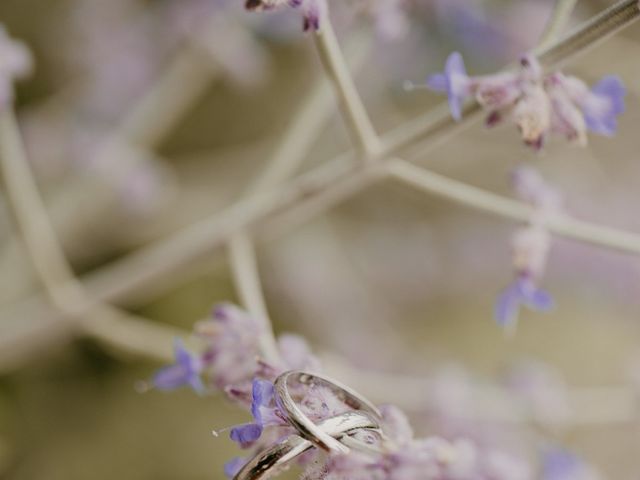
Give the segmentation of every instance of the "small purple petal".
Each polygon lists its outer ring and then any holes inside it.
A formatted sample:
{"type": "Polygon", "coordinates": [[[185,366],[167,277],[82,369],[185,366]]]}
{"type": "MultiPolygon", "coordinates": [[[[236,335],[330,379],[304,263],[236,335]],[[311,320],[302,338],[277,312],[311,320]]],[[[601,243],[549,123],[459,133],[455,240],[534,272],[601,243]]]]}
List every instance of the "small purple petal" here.
{"type": "Polygon", "coordinates": [[[604,77],[592,88],[592,92],[598,95],[606,97],[610,99],[612,108],[612,113],[616,115],[623,113],[625,109],[624,98],[626,94],[626,89],[621,79],[617,76],[610,75],[604,77]]]}
{"type": "Polygon", "coordinates": [[[587,126],[590,130],[596,133],[609,136],[614,134],[617,129],[617,116],[624,112],[625,108],[624,101],[626,90],[621,80],[616,76],[606,76],[592,88],[590,98],[582,106],[587,126]]]}
{"type": "Polygon", "coordinates": [[[452,115],[455,120],[460,120],[462,116],[462,103],[466,95],[465,89],[460,86],[466,84],[467,76],[462,56],[459,52],[453,52],[447,59],[445,67],[445,75],[447,79],[447,92],[449,105],[452,115]]]}
{"type": "Polygon", "coordinates": [[[426,85],[431,89],[438,92],[446,92],[451,113],[454,119],[460,120],[462,115],[462,103],[469,94],[469,79],[466,73],[463,58],[459,52],[452,52],[446,60],[444,72],[435,74],[428,77],[426,85]]]}
{"type": "Polygon", "coordinates": [[[251,411],[254,418],[258,424],[262,424],[262,420],[261,407],[267,407],[271,403],[274,396],[274,386],[272,382],[256,379],[253,381],[252,394],[252,402],[251,411]]]}
{"type": "Polygon", "coordinates": [[[157,389],[164,390],[171,390],[186,386],[190,386],[200,393],[204,392],[204,386],[199,376],[202,368],[202,363],[199,357],[195,356],[186,349],[180,339],[176,339],[174,347],[176,361],[174,364],[164,368],[157,372],[153,379],[153,384],[157,389]]]}
{"type": "Polygon", "coordinates": [[[553,299],[549,293],[541,289],[537,288],[531,279],[525,276],[520,276],[500,294],[496,303],[495,312],[495,318],[498,324],[504,327],[511,325],[517,322],[520,308],[523,305],[533,310],[541,312],[549,311],[554,305],[553,299]]]}
{"type": "Polygon", "coordinates": [[[553,299],[549,293],[541,289],[535,289],[527,298],[526,305],[530,308],[537,311],[543,312],[551,310],[554,306],[554,302],[553,299]]]}
{"type": "Polygon", "coordinates": [[[462,55],[458,52],[454,52],[449,55],[446,61],[445,66],[445,75],[450,79],[454,75],[458,75],[466,77],[467,75],[462,55]]]}
{"type": "Polygon", "coordinates": [[[559,449],[555,449],[548,452],[544,455],[543,464],[542,475],[543,480],[563,480],[571,478],[575,478],[576,473],[583,469],[583,464],[578,457],[566,451],[559,449]]]}
{"type": "Polygon", "coordinates": [[[230,432],[230,439],[239,444],[243,448],[248,446],[260,438],[263,430],[262,426],[254,423],[249,423],[232,428],[230,432]]]}

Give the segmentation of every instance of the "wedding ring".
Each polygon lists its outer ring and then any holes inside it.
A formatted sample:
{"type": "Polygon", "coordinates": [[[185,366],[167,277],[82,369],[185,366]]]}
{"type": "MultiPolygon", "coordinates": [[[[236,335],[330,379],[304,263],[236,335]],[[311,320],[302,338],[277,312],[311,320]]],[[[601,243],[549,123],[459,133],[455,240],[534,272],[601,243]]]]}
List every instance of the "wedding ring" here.
{"type": "Polygon", "coordinates": [[[276,403],[288,422],[295,428],[301,437],[309,441],[321,449],[332,452],[346,454],[351,450],[345,445],[317,425],[308,417],[304,413],[294,401],[289,391],[289,380],[295,380],[304,385],[319,385],[330,389],[337,398],[354,410],[368,413],[377,423],[375,427],[379,428],[382,421],[382,417],[377,407],[364,397],[350,388],[330,378],[318,374],[314,374],[301,371],[290,371],[284,373],[277,378],[275,382],[276,403]]]}
{"type": "MultiPolygon", "coordinates": [[[[235,476],[233,480],[263,480],[279,472],[298,457],[315,446],[313,442],[294,434],[282,441],[260,452],[245,464],[235,476]]],[[[373,419],[369,413],[358,411],[350,411],[322,421],[317,425],[318,429],[333,439],[347,438],[349,433],[362,429],[374,432],[378,431],[379,424],[377,420],[373,419]]],[[[350,444],[357,448],[359,441],[349,438],[350,444]]],[[[363,445],[363,449],[370,447],[363,445]]]]}

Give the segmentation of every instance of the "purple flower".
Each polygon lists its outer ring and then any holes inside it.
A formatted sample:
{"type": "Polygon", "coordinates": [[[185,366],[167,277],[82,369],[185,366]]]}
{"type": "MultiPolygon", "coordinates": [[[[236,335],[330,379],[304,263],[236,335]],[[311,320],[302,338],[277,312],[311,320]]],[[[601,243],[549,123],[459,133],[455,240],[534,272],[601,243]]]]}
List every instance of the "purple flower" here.
{"type": "Polygon", "coordinates": [[[232,428],[230,432],[230,438],[239,444],[242,448],[246,448],[259,439],[265,426],[282,423],[277,415],[276,409],[273,405],[274,399],[274,387],[273,383],[264,380],[254,379],[252,389],[252,397],[251,412],[255,422],[245,424],[232,428]]]}
{"type": "Polygon", "coordinates": [[[606,76],[592,88],[590,93],[581,104],[581,108],[584,113],[586,124],[590,131],[603,135],[613,135],[617,129],[617,116],[624,112],[624,97],[626,93],[625,87],[619,77],[615,76],[606,76]]]}
{"type": "Polygon", "coordinates": [[[548,292],[538,288],[532,280],[526,276],[520,276],[499,295],[495,309],[495,318],[498,324],[504,327],[515,325],[518,319],[518,315],[521,307],[525,306],[533,310],[542,312],[550,310],[553,306],[553,300],[548,292]]]}
{"type": "Polygon", "coordinates": [[[163,390],[173,390],[181,387],[188,386],[192,388],[199,393],[204,393],[204,386],[200,377],[202,369],[202,362],[200,358],[186,350],[181,339],[176,339],[174,344],[175,352],[175,363],[162,369],[154,375],[152,383],[156,389],[163,390]]]}
{"type": "Polygon", "coordinates": [[[446,92],[448,99],[449,105],[453,118],[459,121],[462,116],[462,103],[470,94],[470,81],[467,75],[462,56],[459,52],[453,52],[446,60],[444,72],[431,75],[427,80],[427,86],[431,89],[438,92],[446,92]]]}
{"type": "Polygon", "coordinates": [[[562,449],[553,449],[546,452],[543,457],[542,476],[542,480],[598,480],[600,477],[596,471],[574,454],[562,449]]]}
{"type": "Polygon", "coordinates": [[[617,118],[624,110],[625,89],[620,79],[614,76],[607,76],[590,90],[582,80],[556,72],[546,75],[536,58],[531,55],[522,55],[520,62],[520,67],[517,71],[470,77],[466,73],[462,58],[457,51],[448,56],[444,72],[429,76],[426,86],[433,90],[447,94],[452,116],[457,120],[461,118],[463,100],[469,96],[474,96],[478,103],[488,112],[487,125],[493,126],[508,117],[517,127],[525,144],[536,150],[541,149],[549,133],[557,133],[580,145],[587,145],[587,130],[604,135],[612,135],[617,129],[617,118]]]}

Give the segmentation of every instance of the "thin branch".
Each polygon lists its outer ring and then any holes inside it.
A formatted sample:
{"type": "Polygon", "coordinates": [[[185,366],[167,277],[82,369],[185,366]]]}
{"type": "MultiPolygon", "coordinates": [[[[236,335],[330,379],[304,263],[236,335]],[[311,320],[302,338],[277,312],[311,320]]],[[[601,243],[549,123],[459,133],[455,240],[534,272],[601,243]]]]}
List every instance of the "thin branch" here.
{"type": "Polygon", "coordinates": [[[589,50],[637,20],[640,15],[640,6],[637,0],[621,0],[581,25],[557,42],[547,48],[539,48],[534,52],[545,67],[552,68],[589,50]]]}
{"type": "MultiPolygon", "coordinates": [[[[195,261],[208,252],[222,245],[236,232],[244,230],[295,206],[298,210],[333,195],[340,199],[358,192],[380,177],[370,174],[375,169],[368,165],[345,165],[339,157],[298,179],[288,186],[241,200],[223,212],[193,225],[174,235],[135,252],[88,276],[86,280],[90,291],[105,301],[121,301],[131,297],[152,284],[156,278],[173,273],[180,267],[195,261]]],[[[602,36],[606,36],[640,17],[637,2],[633,2],[633,10],[629,12],[629,0],[623,0],[585,24],[566,39],[552,46],[545,54],[558,61],[571,56],[574,52],[572,45],[582,46],[584,37],[595,43],[602,36]]],[[[454,123],[445,107],[441,107],[434,113],[430,113],[406,125],[393,130],[382,138],[382,156],[390,156],[410,144],[423,140],[438,141],[439,136],[448,134],[451,128],[458,130],[465,127],[468,122],[454,123]]],[[[626,249],[634,253],[638,252],[638,245],[631,242],[626,249]]],[[[346,160],[354,157],[348,154],[341,157],[346,160]]]]}
{"type": "MultiPolygon", "coordinates": [[[[160,77],[132,107],[119,124],[103,141],[98,148],[96,161],[113,165],[112,156],[118,155],[123,143],[134,144],[136,148],[153,148],[162,143],[178,123],[203,94],[216,76],[219,69],[209,56],[201,52],[194,46],[187,46],[174,57],[160,77]]],[[[65,212],[62,216],[62,231],[67,232],[85,231],[78,219],[84,222],[84,218],[70,213],[66,207],[76,203],[66,201],[70,198],[76,198],[88,188],[87,180],[80,178],[67,182],[61,192],[50,200],[53,205],[49,212],[65,212]]],[[[102,215],[106,206],[113,204],[113,195],[104,195],[91,198],[96,203],[93,207],[97,215],[102,215]]],[[[2,255],[11,255],[17,243],[11,239],[2,255]]],[[[16,295],[31,285],[27,280],[12,293],[16,295]]],[[[126,155],[119,159],[133,158],[126,155]]],[[[122,170],[127,165],[118,165],[122,170]]]]}
{"type": "Polygon", "coordinates": [[[42,282],[51,301],[59,308],[65,308],[80,298],[77,286],[73,285],[73,273],[65,258],[38,192],[29,168],[14,112],[12,108],[5,108],[0,116],[0,161],[9,202],[34,268],[42,282]]]}
{"type": "Polygon", "coordinates": [[[202,96],[218,73],[219,69],[210,57],[201,52],[195,47],[188,46],[176,55],[162,75],[133,107],[112,135],[120,140],[133,143],[137,146],[152,149],[158,146],[174,129],[181,120],[202,96]]]}
{"type": "MultiPolygon", "coordinates": [[[[176,234],[133,253],[85,277],[87,287],[98,300],[125,302],[153,290],[155,282],[169,275],[175,275],[183,268],[194,263],[215,248],[223,245],[236,233],[253,227],[286,211],[297,212],[306,210],[314,214],[356,193],[385,175],[385,166],[377,167],[367,164],[352,164],[353,154],[345,154],[296,180],[284,188],[274,189],[240,201],[220,214],[197,223],[176,234]]],[[[640,13],[636,1],[624,0],[611,7],[542,53],[546,66],[552,66],[585,50],[586,45],[593,44],[637,20],[640,13]]],[[[469,120],[457,124],[452,121],[446,107],[442,106],[435,112],[431,112],[382,136],[382,156],[390,156],[408,146],[428,139],[434,146],[443,135],[449,135],[452,129],[460,130],[468,125],[469,120]]],[[[622,251],[637,253],[640,249],[640,241],[636,235],[574,221],[569,229],[565,223],[554,226],[557,233],[570,235],[574,238],[599,244],[607,244],[622,251]]],[[[468,106],[467,113],[479,110],[473,106],[468,106]]]]}
{"type": "Polygon", "coordinates": [[[569,20],[578,0],[556,0],[556,3],[552,12],[551,17],[547,24],[539,42],[538,47],[539,49],[544,50],[554,43],[562,32],[569,20]]]}
{"type": "MultiPolygon", "coordinates": [[[[332,90],[325,80],[320,78],[314,84],[297,111],[263,171],[247,190],[246,196],[252,196],[275,186],[288,178],[303,162],[306,155],[331,116],[332,90]]],[[[232,236],[228,244],[232,276],[243,305],[254,317],[262,322],[261,346],[263,354],[269,360],[277,362],[279,355],[261,284],[254,243],[249,232],[241,231],[232,236]]],[[[369,50],[370,43],[360,35],[355,35],[348,44],[347,51],[354,69],[359,71],[369,50]]]]}
{"type": "MultiPolygon", "coordinates": [[[[525,222],[529,221],[533,212],[532,208],[525,204],[440,175],[402,160],[397,159],[387,163],[387,170],[392,177],[404,183],[429,193],[454,202],[464,206],[514,220],[525,222]]],[[[572,239],[586,243],[621,251],[627,253],[640,254],[640,234],[631,233],[575,219],[565,215],[556,215],[546,220],[546,225],[551,232],[572,239]]]]}
{"type": "Polygon", "coordinates": [[[326,73],[334,84],[345,119],[350,131],[354,138],[358,150],[368,158],[376,156],[380,151],[380,140],[377,135],[356,88],[344,58],[331,23],[328,18],[323,23],[321,29],[315,33],[314,38],[317,49],[326,73]]]}
{"type": "Polygon", "coordinates": [[[253,243],[249,235],[242,232],[233,236],[229,243],[229,252],[233,275],[232,275],[236,289],[239,294],[241,302],[254,319],[261,323],[261,334],[259,338],[260,349],[266,360],[278,364],[280,356],[267,309],[265,300],[260,281],[256,255],[253,243]]]}
{"type": "MultiPolygon", "coordinates": [[[[74,283],[73,275],[57,242],[56,237],[47,219],[45,210],[28,167],[20,135],[12,110],[7,110],[0,117],[0,164],[11,203],[24,239],[45,286],[52,294],[52,298],[62,311],[73,314],[84,301],[82,289],[74,283]],[[61,283],[75,286],[70,296],[53,294],[61,283]],[[44,274],[50,267],[55,275],[44,274]]],[[[98,305],[92,313],[95,318],[84,324],[85,332],[119,349],[161,361],[168,361],[171,357],[168,348],[172,338],[178,331],[136,320],[108,306],[98,305]]],[[[506,215],[515,215],[519,211],[517,206],[499,197],[441,177],[402,161],[393,161],[387,167],[396,178],[411,180],[413,184],[456,200],[466,205],[479,205],[484,209],[506,215]]],[[[626,420],[637,414],[635,397],[625,390],[599,390],[595,392],[582,392],[573,399],[585,400],[590,409],[573,418],[573,422],[596,423],[626,420]],[[591,407],[603,405],[603,399],[608,407],[604,410],[591,407]],[[616,406],[616,410],[609,408],[612,404],[616,406]]],[[[479,405],[479,412],[473,412],[474,417],[488,415],[491,420],[522,422],[532,420],[523,413],[526,409],[500,390],[491,390],[485,406],[479,405]],[[499,411],[491,407],[497,403],[501,406],[499,411]]],[[[245,280],[244,301],[256,311],[263,308],[259,285],[254,284],[255,260],[250,243],[239,242],[236,247],[241,254],[239,259],[249,259],[250,263],[240,267],[240,276],[245,280]]],[[[381,383],[377,381],[369,384],[365,391],[375,390],[375,385],[384,384],[385,398],[388,402],[389,384],[398,384],[399,378],[395,375],[381,383]]],[[[416,410],[428,407],[427,400],[419,394],[412,405],[416,410]]],[[[425,384],[408,390],[418,392],[428,389],[425,384]]],[[[401,404],[407,404],[407,398],[405,394],[396,401],[401,404]]],[[[362,384],[364,376],[360,371],[355,381],[362,384]]]]}
{"type": "Polygon", "coordinates": [[[8,107],[0,116],[0,163],[11,208],[34,267],[53,304],[71,323],[67,325],[59,325],[58,328],[78,329],[120,350],[154,359],[165,360],[171,357],[170,343],[166,338],[173,333],[170,329],[157,328],[150,322],[125,314],[109,306],[97,304],[87,298],[82,286],[77,282],[67,261],[49,220],[28,164],[23,143],[13,110],[8,107]],[[91,314],[90,319],[80,321],[85,314],[91,314]]]}

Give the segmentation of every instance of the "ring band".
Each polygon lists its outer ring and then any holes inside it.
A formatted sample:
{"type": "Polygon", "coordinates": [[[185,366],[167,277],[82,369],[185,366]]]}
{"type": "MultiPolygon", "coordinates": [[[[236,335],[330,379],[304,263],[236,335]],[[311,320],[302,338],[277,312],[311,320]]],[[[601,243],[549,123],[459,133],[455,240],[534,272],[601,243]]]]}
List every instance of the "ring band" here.
{"type": "Polygon", "coordinates": [[[366,412],[378,423],[375,427],[379,428],[382,421],[381,414],[375,405],[354,390],[330,378],[301,371],[290,371],[282,374],[276,379],[275,384],[276,401],[280,410],[285,414],[288,422],[296,429],[300,436],[323,450],[344,454],[349,453],[350,449],[325,431],[308,418],[293,400],[288,388],[289,380],[294,379],[305,385],[321,385],[328,388],[342,401],[354,410],[366,412]]]}
{"type": "MultiPolygon", "coordinates": [[[[297,435],[291,435],[285,440],[260,452],[245,464],[232,480],[257,480],[264,479],[277,472],[303,453],[314,447],[314,443],[297,435]]],[[[320,430],[333,438],[341,438],[356,430],[363,429],[378,431],[379,423],[366,412],[350,411],[322,421],[317,426],[320,430]]],[[[355,447],[359,446],[358,441],[351,439],[350,443],[355,447]]],[[[363,445],[363,449],[369,447],[363,445]]]]}

